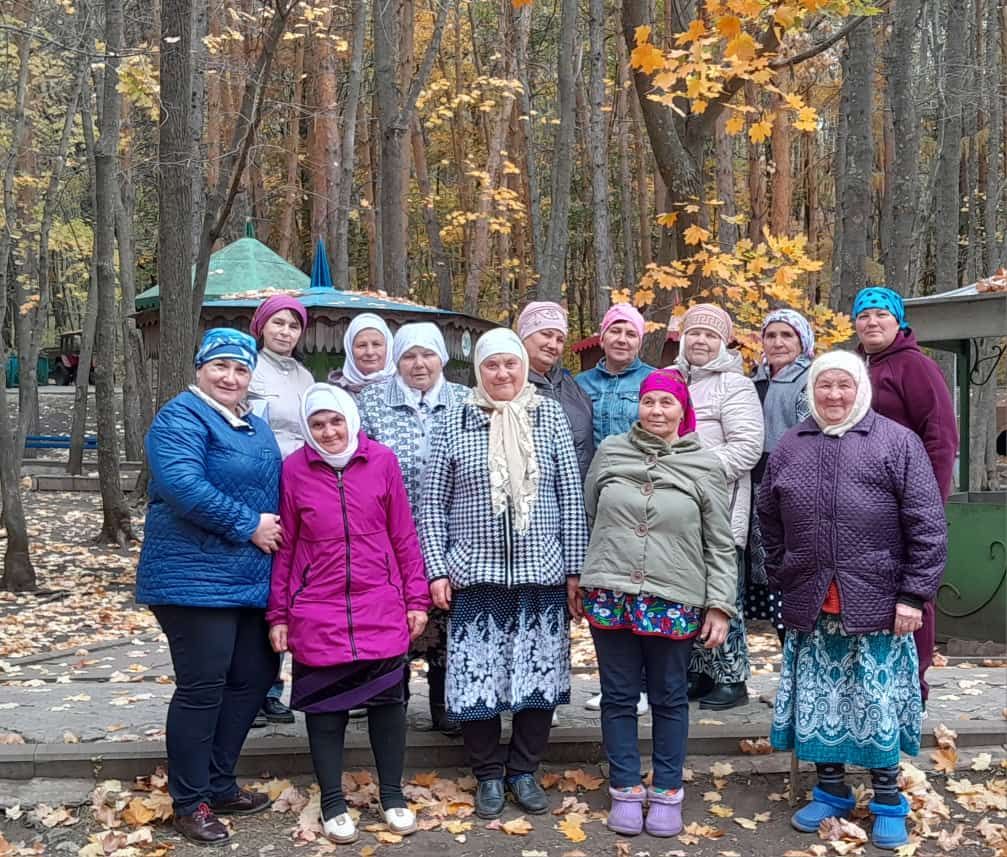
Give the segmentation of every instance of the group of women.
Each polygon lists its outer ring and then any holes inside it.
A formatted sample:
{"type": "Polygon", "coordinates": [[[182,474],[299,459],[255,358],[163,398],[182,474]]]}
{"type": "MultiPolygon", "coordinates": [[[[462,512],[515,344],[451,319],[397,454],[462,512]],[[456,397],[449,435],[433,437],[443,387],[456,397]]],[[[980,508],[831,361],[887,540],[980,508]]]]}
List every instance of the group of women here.
{"type": "Polygon", "coordinates": [[[602,733],[610,768],[610,829],[673,837],[681,830],[689,698],[714,711],[747,702],[746,613],[775,621],[783,642],[783,663],[771,741],[818,765],[818,784],[793,826],[811,832],[825,818],[847,816],[855,804],[844,780],[846,763],[871,769],[875,844],[892,849],[905,842],[908,807],[897,788],[898,754],[918,751],[933,633],[931,603],[943,571],[946,538],[943,511],[957,444],[953,409],[939,369],[916,346],[897,293],[874,287],[859,293],[854,311],[861,353],[831,352],[815,359],[813,328],[792,309],[773,310],[762,325],[764,357],[751,380],[732,344],[733,320],[720,306],[696,304],[681,317],[676,365],[658,370],[640,360],[645,320],[628,304],[613,305],[600,325],[601,361],[575,378],[562,366],[567,312],[555,303],[530,303],[512,331],[498,328],[481,336],[474,349],[475,388],[447,381],[448,350],[437,326],[406,323],[395,334],[374,314],[358,315],[346,331],[343,370],[316,385],[296,357],[308,314],[294,298],[276,295],[259,306],[248,335],[228,328],[208,331],[196,356],[196,383],[161,409],[147,438],[151,495],[136,600],[150,605],[168,639],[177,679],[166,731],[176,830],[195,843],[220,844],[230,835],[218,815],[259,813],[269,798],[238,787],[234,770],[242,742],[260,711],[272,719],[292,716],[279,699],[279,655],[292,655],[291,707],[304,713],[327,837],[346,844],[359,835],[341,790],[343,743],[350,711],[366,712],[386,825],[400,835],[418,829],[402,791],[410,658],[426,659],[433,728],[461,735],[476,782],[475,811],[480,818],[498,818],[509,796],[525,813],[547,813],[549,801],[536,778],[557,706],[570,702],[569,620],[587,619],[598,656],[602,733]],[[638,740],[638,717],[653,709],[653,780],[644,788],[638,740]],[[503,712],[512,712],[510,740],[501,745],[503,712]]]}

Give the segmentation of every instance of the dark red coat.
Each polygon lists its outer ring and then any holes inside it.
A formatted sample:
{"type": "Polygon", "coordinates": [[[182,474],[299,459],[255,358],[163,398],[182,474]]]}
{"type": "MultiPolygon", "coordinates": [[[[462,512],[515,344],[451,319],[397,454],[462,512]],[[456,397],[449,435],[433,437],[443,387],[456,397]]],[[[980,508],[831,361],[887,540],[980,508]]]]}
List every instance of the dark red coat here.
{"type": "Polygon", "coordinates": [[[953,487],[953,469],[959,441],[954,407],[949,390],[939,366],[922,352],[911,329],[899,332],[893,342],[883,352],[867,355],[860,346],[857,351],[867,362],[873,391],[872,406],[876,412],[912,430],[923,442],[935,473],[942,498],[945,502],[953,487]]]}

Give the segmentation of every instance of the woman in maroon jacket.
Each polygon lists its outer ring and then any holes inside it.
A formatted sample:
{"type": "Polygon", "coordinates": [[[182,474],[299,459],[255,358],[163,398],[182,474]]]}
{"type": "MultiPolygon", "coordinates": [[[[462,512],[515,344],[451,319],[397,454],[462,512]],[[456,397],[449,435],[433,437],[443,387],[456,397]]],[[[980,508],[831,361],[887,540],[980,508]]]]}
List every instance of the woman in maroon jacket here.
{"type": "MultiPolygon", "coordinates": [[[[878,413],[910,429],[922,440],[935,473],[942,500],[946,501],[953,487],[953,469],[959,441],[954,408],[948,387],[939,366],[921,351],[907,323],[902,297],[895,291],[882,287],[871,287],[860,290],[852,308],[859,343],[858,351],[867,363],[873,392],[872,408],[878,413]]],[[[923,700],[927,701],[929,688],[924,677],[932,662],[935,639],[935,614],[933,601],[928,601],[923,607],[923,624],[914,635],[920,664],[919,676],[923,700]]]]}
{"type": "Polygon", "coordinates": [[[856,802],[844,780],[847,763],[870,769],[875,798],[869,806],[875,817],[872,840],[877,847],[894,849],[908,841],[905,822],[909,807],[897,789],[900,751],[914,756],[919,750],[922,713],[916,650],[909,635],[921,625],[923,604],[934,597],[946,560],[946,526],[940,494],[922,443],[914,433],[871,410],[871,387],[863,361],[850,352],[832,352],[817,359],[809,369],[808,396],[812,416],[788,431],[771,454],[760,489],[758,509],[765,549],[768,580],[783,596],[782,619],[788,630],[770,740],[777,749],[793,749],[799,759],[816,762],[819,780],[811,802],[796,813],[791,822],[796,829],[813,833],[826,818],[848,816],[856,802]]]}

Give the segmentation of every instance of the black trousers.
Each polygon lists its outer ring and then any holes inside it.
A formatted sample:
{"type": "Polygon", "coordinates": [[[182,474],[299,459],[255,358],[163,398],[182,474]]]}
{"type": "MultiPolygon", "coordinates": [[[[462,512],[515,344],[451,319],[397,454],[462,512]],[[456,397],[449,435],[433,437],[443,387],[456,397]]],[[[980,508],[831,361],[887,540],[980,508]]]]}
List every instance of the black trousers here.
{"type": "MultiPolygon", "coordinates": [[[[369,737],[377,768],[380,798],[383,809],[407,808],[402,788],[407,729],[405,707],[402,703],[395,703],[367,708],[369,737]]],[[[323,819],[328,820],[348,810],[342,788],[343,755],[348,712],[339,711],[328,713],[309,713],[305,716],[313,765],[321,793],[321,808],[323,819]]]]}
{"type": "Polygon", "coordinates": [[[172,797],[176,816],[192,814],[200,803],[227,800],[238,792],[234,771],[244,740],[277,673],[278,657],[270,647],[264,610],[248,608],[216,608],[158,605],[151,608],[168,640],[177,685],[167,712],[166,739],[168,762],[168,790],[172,797]]]}
{"type": "Polygon", "coordinates": [[[462,735],[471,768],[477,780],[498,779],[503,777],[535,772],[538,768],[548,743],[553,713],[552,709],[525,709],[513,714],[511,743],[505,746],[500,744],[501,730],[501,719],[499,715],[491,719],[461,722],[462,735]]]}

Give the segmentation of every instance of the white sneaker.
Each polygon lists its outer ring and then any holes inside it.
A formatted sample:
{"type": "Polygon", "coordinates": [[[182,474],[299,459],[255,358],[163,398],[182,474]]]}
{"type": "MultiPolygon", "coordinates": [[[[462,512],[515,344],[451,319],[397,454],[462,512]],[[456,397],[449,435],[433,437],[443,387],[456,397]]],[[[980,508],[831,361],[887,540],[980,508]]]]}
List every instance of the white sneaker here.
{"type": "Polygon", "coordinates": [[[355,823],[349,813],[343,813],[323,822],[323,831],[325,836],[333,842],[340,844],[348,844],[357,841],[359,834],[355,823]]]}
{"type": "Polygon", "coordinates": [[[413,833],[417,830],[416,817],[414,813],[408,808],[393,808],[384,811],[385,820],[391,832],[398,835],[408,835],[413,833]]]}
{"type": "Polygon", "coordinates": [[[638,716],[644,716],[650,709],[647,692],[642,692],[639,698],[637,706],[637,712],[638,716]]]}
{"type": "Polygon", "coordinates": [[[601,706],[602,694],[600,693],[589,698],[584,705],[585,709],[592,711],[600,711],[601,706]]]}

